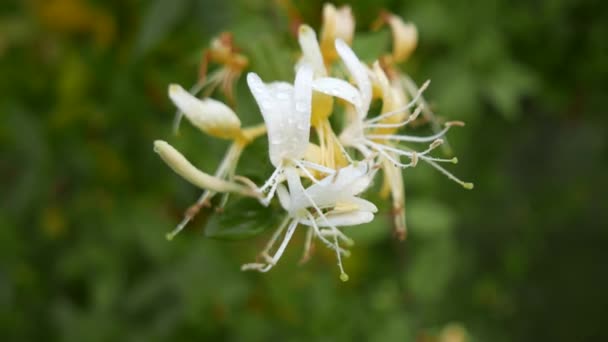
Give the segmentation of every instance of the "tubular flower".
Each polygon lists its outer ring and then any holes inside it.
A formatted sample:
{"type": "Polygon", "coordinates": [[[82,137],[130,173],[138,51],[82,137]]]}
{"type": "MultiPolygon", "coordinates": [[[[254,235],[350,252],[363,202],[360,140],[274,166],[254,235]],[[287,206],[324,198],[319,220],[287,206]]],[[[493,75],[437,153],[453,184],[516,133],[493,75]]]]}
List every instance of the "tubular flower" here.
{"type": "Polygon", "coordinates": [[[190,92],[177,85],[169,85],[169,97],[178,108],[177,125],[182,116],[207,135],[232,142],[215,173],[211,175],[198,169],[173,147],[161,140],[154,141],[154,149],[168,166],[187,181],[205,190],[199,199],[186,213],[183,221],[168,236],[169,240],[181,230],[204,205],[209,205],[213,195],[222,194],[218,207],[224,208],[229,194],[254,198],[266,207],[277,197],[284,217],[261,252],[256,262],[244,264],[242,270],[268,271],[276,265],[285,252],[298,227],[306,234],[302,262],[309,259],[317,240],[335,252],[341,280],[348,280],[342,260],[350,255],[348,248],[355,242],[345,234],[347,227],[371,222],[378,210],[375,204],[363,198],[363,193],[369,188],[378,172],[382,173],[381,197],[391,197],[395,234],[401,241],[406,235],[404,170],[424,162],[467,189],[473,189],[473,183],[463,182],[443,167],[444,163],[457,163],[457,158],[443,158],[432,155],[437,148],[446,144],[445,136],[451,127],[465,125],[457,120],[441,124],[422,97],[430,81],[419,87],[408,75],[398,70],[397,64],[406,61],[415,49],[418,39],[416,27],[389,13],[382,14],[380,24],[389,24],[393,37],[392,50],[368,65],[360,60],[350,46],[354,38],[355,21],[349,6],[337,7],[326,3],[323,12],[323,25],[320,44],[314,29],[306,25],[299,25],[298,40],[302,56],[295,66],[296,74],[293,82],[278,81],[266,83],[254,72],[248,73],[246,79],[249,89],[259,108],[264,123],[244,129],[233,108],[208,96],[220,83],[228,98],[227,85],[235,82],[247,64],[247,59],[234,48],[231,36],[225,34],[214,40],[205,55],[202,74],[207,75],[206,66],[210,61],[224,66],[201,80],[190,92]],[[273,168],[268,179],[259,186],[246,178],[236,175],[236,169],[240,156],[251,141],[264,134],[268,137],[268,157],[273,168]],[[429,123],[434,132],[426,136],[403,133],[414,124],[429,123]],[[379,112],[370,110],[374,101],[382,101],[379,112]],[[201,100],[195,96],[204,86],[208,87],[201,100]]]}

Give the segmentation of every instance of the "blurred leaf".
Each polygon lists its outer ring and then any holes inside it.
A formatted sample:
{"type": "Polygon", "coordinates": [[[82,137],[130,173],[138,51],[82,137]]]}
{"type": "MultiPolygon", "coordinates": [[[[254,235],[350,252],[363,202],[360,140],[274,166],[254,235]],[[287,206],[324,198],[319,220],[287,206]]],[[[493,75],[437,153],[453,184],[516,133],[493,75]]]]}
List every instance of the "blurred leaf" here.
{"type": "Polygon", "coordinates": [[[450,209],[438,201],[432,200],[420,200],[416,199],[409,202],[407,208],[408,228],[417,236],[435,237],[439,234],[444,234],[450,231],[453,221],[453,214],[450,209]]]}
{"type": "Polygon", "coordinates": [[[458,257],[455,244],[447,237],[440,238],[427,242],[420,251],[416,254],[411,263],[406,279],[409,288],[417,299],[426,304],[439,300],[441,295],[444,294],[451,279],[456,270],[458,257]]]}
{"type": "Polygon", "coordinates": [[[163,0],[156,0],[147,8],[140,26],[138,36],[135,41],[134,54],[137,58],[144,54],[162,40],[177,24],[179,20],[183,17],[191,0],[175,0],[171,1],[163,0]]]}
{"type": "Polygon", "coordinates": [[[205,236],[210,238],[235,240],[236,239],[246,239],[257,235],[272,227],[276,227],[282,215],[272,206],[266,207],[262,206],[257,200],[248,198],[240,198],[231,203],[224,208],[223,212],[212,215],[207,223],[205,230],[205,236]]]}
{"type": "Polygon", "coordinates": [[[353,49],[361,60],[369,62],[373,62],[380,56],[390,52],[390,31],[386,29],[376,32],[365,32],[357,33],[353,42],[353,49]]]}

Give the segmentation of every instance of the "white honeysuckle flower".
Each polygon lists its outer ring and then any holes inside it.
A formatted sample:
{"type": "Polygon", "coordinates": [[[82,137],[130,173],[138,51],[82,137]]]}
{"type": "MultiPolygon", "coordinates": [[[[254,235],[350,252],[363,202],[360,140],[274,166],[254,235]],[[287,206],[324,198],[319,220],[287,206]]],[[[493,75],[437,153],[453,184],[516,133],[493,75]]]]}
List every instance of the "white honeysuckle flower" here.
{"type": "Polygon", "coordinates": [[[240,135],[241,131],[241,123],[237,116],[231,108],[219,101],[210,98],[200,99],[194,96],[177,84],[170,84],[168,92],[171,100],[193,125],[208,135],[225,139],[234,139],[240,135]]]}
{"type": "Polygon", "coordinates": [[[336,252],[341,280],[348,281],[348,276],[344,271],[342,264],[342,256],[349,256],[349,251],[339,246],[341,241],[347,245],[352,245],[353,241],[344,234],[338,227],[351,226],[367,223],[373,220],[377,207],[372,203],[357,196],[368,187],[375,172],[371,159],[350,165],[304,189],[301,182],[300,176],[294,168],[285,168],[285,175],[287,182],[287,188],[282,184],[278,186],[277,192],[282,206],[288,213],[286,218],[273,235],[261,254],[264,262],[250,263],[242,266],[242,270],[254,270],[262,272],[267,272],[279,261],[298,224],[309,227],[306,238],[304,260],[308,257],[312,239],[316,237],[336,252]],[[287,229],[282,242],[272,257],[270,252],[285,228],[287,229]]]}

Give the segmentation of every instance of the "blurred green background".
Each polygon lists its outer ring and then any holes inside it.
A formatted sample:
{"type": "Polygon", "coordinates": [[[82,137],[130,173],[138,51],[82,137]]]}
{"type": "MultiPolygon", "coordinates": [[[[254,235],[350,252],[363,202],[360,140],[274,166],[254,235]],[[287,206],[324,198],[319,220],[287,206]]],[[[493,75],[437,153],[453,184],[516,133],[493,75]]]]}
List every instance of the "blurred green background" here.
{"type": "MultiPolygon", "coordinates": [[[[605,102],[608,98],[608,7],[606,1],[450,1],[428,0],[352,2],[358,29],[354,50],[368,60],[389,47],[389,32],[368,33],[368,27],[383,7],[417,24],[420,34],[418,50],[403,68],[419,83],[433,79],[427,95],[444,118],[467,121],[467,127],[451,131],[449,138],[461,162],[451,170],[477,186],[468,192],[423,165],[406,173],[409,238],[403,244],[391,239],[388,207],[384,204],[374,224],[348,229],[357,243],[345,265],[352,280],[340,283],[333,255],[321,247],[308,265],[297,266],[304,238],[298,233],[278,266],[267,274],[241,273],[240,264],[251,261],[269,236],[269,231],[251,240],[225,241],[205,238],[203,214],[171,243],[164,239],[200,192],[170,171],[152,151],[152,140],[167,139],[204,170],[212,173],[227,145],[184,124],[179,137],[170,134],[174,109],[166,95],[167,84],[176,82],[188,87],[196,81],[201,53],[215,34],[229,30],[264,80],[291,79],[298,49],[285,8],[272,1],[126,0],[26,0],[0,3],[0,338],[4,341],[154,341],[158,340],[305,341],[371,340],[376,341],[598,341],[606,338],[608,212],[608,117],[605,102]]],[[[272,169],[264,154],[266,139],[260,139],[244,157],[238,172],[263,179],[272,169]]],[[[246,125],[262,120],[242,79],[238,85],[238,114],[246,125]]],[[[322,2],[308,1],[295,4],[296,14],[318,29],[322,2]]]]}

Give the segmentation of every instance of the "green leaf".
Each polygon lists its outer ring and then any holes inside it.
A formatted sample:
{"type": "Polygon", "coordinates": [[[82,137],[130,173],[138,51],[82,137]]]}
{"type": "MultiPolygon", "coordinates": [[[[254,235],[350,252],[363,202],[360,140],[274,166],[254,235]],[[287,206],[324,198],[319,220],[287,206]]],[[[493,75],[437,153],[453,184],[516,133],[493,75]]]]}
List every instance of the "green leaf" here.
{"type": "Polygon", "coordinates": [[[280,219],[283,217],[279,212],[276,207],[271,206],[267,207],[262,206],[257,200],[248,198],[242,198],[229,203],[221,213],[217,213],[211,216],[205,228],[205,236],[210,238],[231,240],[246,239],[257,235],[265,231],[270,228],[277,227],[280,219]]]}

